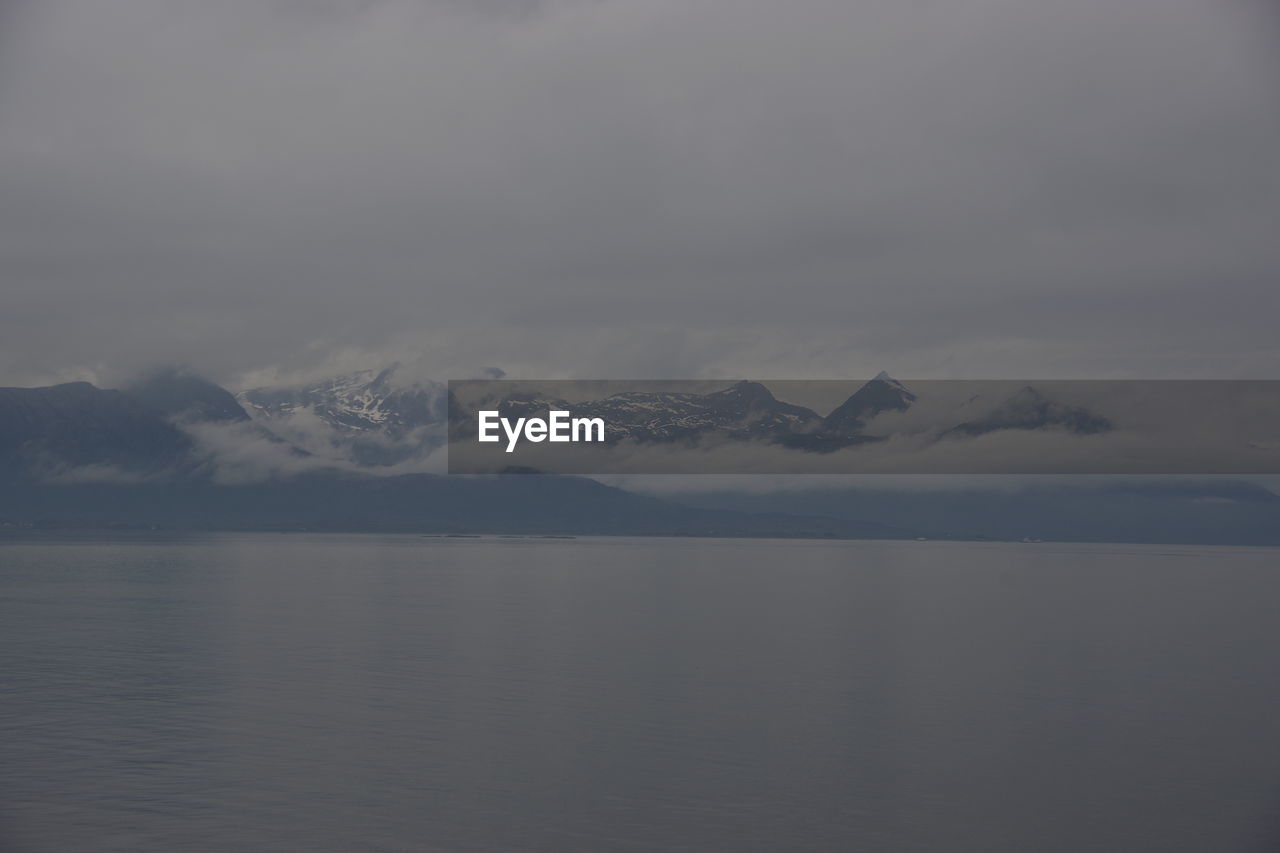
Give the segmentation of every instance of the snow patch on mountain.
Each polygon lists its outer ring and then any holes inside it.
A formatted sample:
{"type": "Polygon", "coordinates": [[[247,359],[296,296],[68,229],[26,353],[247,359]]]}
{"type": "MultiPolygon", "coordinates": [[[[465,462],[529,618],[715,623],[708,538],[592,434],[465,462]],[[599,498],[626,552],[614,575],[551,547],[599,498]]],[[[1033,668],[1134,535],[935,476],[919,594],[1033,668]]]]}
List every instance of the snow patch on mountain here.
{"type": "Polygon", "coordinates": [[[443,383],[415,381],[400,383],[396,377],[398,364],[386,368],[361,371],[300,386],[250,389],[237,394],[237,399],[251,418],[313,454],[375,467],[399,465],[411,459],[424,457],[447,440],[447,388],[443,383]]]}

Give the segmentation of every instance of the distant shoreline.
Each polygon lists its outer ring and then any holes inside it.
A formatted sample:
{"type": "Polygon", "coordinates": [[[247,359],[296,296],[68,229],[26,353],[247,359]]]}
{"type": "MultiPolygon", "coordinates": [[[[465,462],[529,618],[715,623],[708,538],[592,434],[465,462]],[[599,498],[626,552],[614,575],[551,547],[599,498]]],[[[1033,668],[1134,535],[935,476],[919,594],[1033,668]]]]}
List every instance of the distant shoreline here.
{"type": "Polygon", "coordinates": [[[589,542],[599,540],[665,540],[858,543],[863,542],[925,546],[941,544],[988,545],[1009,545],[1034,550],[1039,546],[1113,546],[1254,549],[1280,549],[1280,543],[1268,544],[1177,541],[1058,540],[1025,541],[989,538],[824,537],[806,536],[748,535],[617,533],[554,534],[545,533],[457,532],[445,533],[402,530],[369,530],[282,528],[235,528],[62,527],[21,528],[0,526],[0,544],[22,542],[95,540],[128,541],[169,540],[193,537],[254,536],[325,536],[392,537],[440,542],[589,542]]]}

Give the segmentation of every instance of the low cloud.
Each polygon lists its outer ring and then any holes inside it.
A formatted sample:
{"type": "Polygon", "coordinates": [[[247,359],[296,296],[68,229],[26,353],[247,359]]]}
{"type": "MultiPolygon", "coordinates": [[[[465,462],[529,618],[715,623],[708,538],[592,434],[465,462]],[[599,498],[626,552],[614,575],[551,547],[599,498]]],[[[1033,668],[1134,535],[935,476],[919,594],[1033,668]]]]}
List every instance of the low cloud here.
{"type": "Polygon", "coordinates": [[[321,470],[356,470],[356,466],[349,462],[299,453],[294,446],[275,437],[254,423],[198,423],[184,425],[183,430],[194,440],[199,466],[197,473],[207,476],[214,482],[223,485],[235,485],[284,478],[321,470]]]}

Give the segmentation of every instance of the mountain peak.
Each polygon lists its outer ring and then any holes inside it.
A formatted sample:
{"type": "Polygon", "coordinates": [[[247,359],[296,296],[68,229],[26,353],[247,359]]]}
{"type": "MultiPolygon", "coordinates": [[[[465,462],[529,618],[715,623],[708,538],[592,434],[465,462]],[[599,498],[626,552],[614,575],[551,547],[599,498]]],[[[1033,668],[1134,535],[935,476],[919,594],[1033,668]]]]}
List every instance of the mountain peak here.
{"type": "Polygon", "coordinates": [[[900,383],[889,376],[886,372],[882,371],[876,377],[863,385],[840,406],[831,412],[824,420],[824,427],[831,432],[853,434],[861,431],[868,421],[887,411],[906,411],[917,398],[900,383]]]}

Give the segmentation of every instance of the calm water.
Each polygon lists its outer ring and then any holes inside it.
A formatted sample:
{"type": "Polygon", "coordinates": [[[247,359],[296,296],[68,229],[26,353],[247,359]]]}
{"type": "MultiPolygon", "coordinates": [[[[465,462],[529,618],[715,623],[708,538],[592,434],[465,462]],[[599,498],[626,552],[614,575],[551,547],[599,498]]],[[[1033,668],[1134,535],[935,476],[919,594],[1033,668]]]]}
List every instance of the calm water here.
{"type": "Polygon", "coordinates": [[[453,540],[378,536],[230,535],[185,540],[0,542],[0,849],[22,851],[926,851],[1189,851],[1273,851],[1280,836],[1280,551],[1052,545],[634,540],[453,540]]]}

